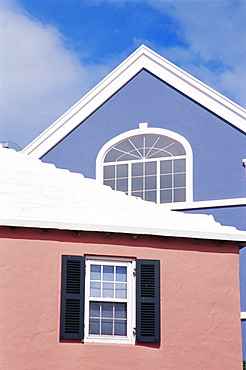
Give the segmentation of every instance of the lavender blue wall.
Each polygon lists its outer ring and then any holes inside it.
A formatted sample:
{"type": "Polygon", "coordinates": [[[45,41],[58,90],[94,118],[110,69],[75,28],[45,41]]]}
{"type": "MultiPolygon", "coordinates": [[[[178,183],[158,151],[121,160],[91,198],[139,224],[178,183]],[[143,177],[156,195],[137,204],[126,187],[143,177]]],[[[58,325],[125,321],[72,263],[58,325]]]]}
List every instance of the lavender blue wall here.
{"type": "MultiPolygon", "coordinates": [[[[148,122],[150,127],[158,127],[168,129],[183,135],[190,143],[193,150],[194,160],[194,201],[242,197],[246,195],[246,189],[242,159],[246,157],[246,135],[234,127],[152,75],[146,71],[142,71],[127,84],[47,154],[41,159],[45,162],[53,163],[60,168],[66,168],[71,171],[83,173],[87,177],[95,178],[95,164],[98,151],[107,141],[125,131],[137,128],[139,122],[148,122]]],[[[246,230],[246,207],[241,207],[220,209],[208,209],[197,212],[213,214],[216,220],[226,225],[233,225],[240,229],[246,230]]],[[[246,279],[245,272],[241,273],[242,310],[246,311],[246,279]]],[[[241,252],[241,264],[246,265],[246,250],[241,252]]],[[[246,337],[245,340],[245,353],[246,351],[246,337]]]]}
{"type": "Polygon", "coordinates": [[[194,155],[194,200],[206,200],[224,198],[244,197],[245,189],[242,160],[246,155],[245,150],[246,138],[244,134],[200,106],[177,91],[145,71],[142,71],[61,142],[47,154],[43,157],[43,161],[54,163],[59,167],[66,168],[76,172],[81,172],[87,177],[95,177],[95,162],[98,151],[108,140],[125,131],[139,127],[138,122],[148,122],[149,126],[165,128],[176,132],[182,135],[190,142],[194,155]]]}

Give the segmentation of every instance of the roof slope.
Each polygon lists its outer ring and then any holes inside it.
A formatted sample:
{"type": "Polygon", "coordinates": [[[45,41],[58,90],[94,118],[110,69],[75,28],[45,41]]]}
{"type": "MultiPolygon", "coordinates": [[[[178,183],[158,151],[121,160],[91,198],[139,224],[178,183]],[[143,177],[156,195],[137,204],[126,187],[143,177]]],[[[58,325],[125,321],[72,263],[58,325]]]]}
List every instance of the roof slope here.
{"type": "Polygon", "coordinates": [[[204,215],[184,214],[180,212],[165,210],[162,206],[133,197],[128,197],[124,193],[113,191],[110,187],[99,184],[96,180],[84,178],[83,174],[72,173],[67,170],[58,169],[52,164],[43,163],[39,160],[11,149],[0,148],[0,225],[5,226],[30,227],[75,230],[113,232],[181,237],[226,240],[246,242],[246,232],[240,231],[233,227],[223,226],[213,220],[213,216],[204,215]]]}
{"type": "Polygon", "coordinates": [[[44,155],[103,104],[138,73],[144,69],[148,71],[203,106],[244,132],[246,132],[246,110],[236,104],[173,64],[150,49],[142,45],[131,55],[88,93],[48,128],[26,147],[22,151],[37,158],[41,158],[44,155]]]}

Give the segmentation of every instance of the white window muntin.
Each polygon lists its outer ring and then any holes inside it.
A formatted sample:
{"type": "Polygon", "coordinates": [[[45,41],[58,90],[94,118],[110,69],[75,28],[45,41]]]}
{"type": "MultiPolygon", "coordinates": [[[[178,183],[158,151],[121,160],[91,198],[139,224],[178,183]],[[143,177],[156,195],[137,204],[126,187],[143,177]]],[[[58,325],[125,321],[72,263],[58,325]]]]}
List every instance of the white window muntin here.
{"type": "MultiPolygon", "coordinates": [[[[186,158],[186,155],[180,155],[178,156],[163,157],[157,158],[145,158],[144,161],[146,162],[159,161],[175,159],[179,159],[186,158]]],[[[104,162],[105,167],[106,166],[116,164],[116,165],[132,163],[142,163],[143,161],[143,159],[136,159],[136,160],[129,161],[131,160],[120,161],[104,162]]]]}
{"type": "MultiPolygon", "coordinates": [[[[134,298],[136,293],[135,280],[135,269],[136,267],[135,260],[123,258],[104,258],[98,257],[92,256],[94,257],[86,257],[86,264],[85,287],[85,341],[90,342],[96,342],[133,343],[135,338],[134,332],[135,324],[135,300],[134,298]],[[114,335],[92,334],[89,333],[90,302],[113,303],[113,304],[122,303],[126,304],[126,335],[114,335]],[[95,297],[90,295],[90,284],[91,280],[90,277],[91,265],[104,266],[113,266],[126,267],[127,271],[127,277],[126,281],[127,285],[126,298],[106,297],[95,297]]],[[[101,321],[101,315],[100,318],[101,321]]]]}
{"type": "MultiPolygon", "coordinates": [[[[176,133],[166,129],[148,127],[148,123],[139,123],[139,129],[136,129],[125,132],[115,137],[106,143],[101,149],[98,154],[96,162],[96,178],[99,182],[103,184],[103,169],[105,164],[104,159],[109,149],[118,143],[127,139],[134,136],[148,134],[162,135],[163,136],[169,137],[179,142],[184,147],[186,154],[186,202],[193,202],[193,156],[192,149],[188,141],[182,136],[176,133]]],[[[128,177],[131,178],[130,168],[128,166],[128,177]]],[[[153,160],[157,160],[159,158],[153,158],[153,160]]],[[[131,192],[131,186],[129,188],[129,192],[131,192]]],[[[163,157],[159,160],[164,160],[163,157]]],[[[159,181],[159,176],[156,181],[159,181]]],[[[174,159],[179,158],[175,156],[174,159]]],[[[122,160],[120,163],[124,163],[122,160]]],[[[157,197],[159,196],[157,191],[157,197]]],[[[116,161],[112,163],[117,163],[116,161]]],[[[168,156],[166,159],[168,160],[168,156]]],[[[151,158],[148,159],[151,160],[151,158]]],[[[130,162],[126,161],[128,163],[130,162]]]]}
{"type": "Polygon", "coordinates": [[[174,176],[180,174],[185,174],[185,178],[187,182],[186,171],[175,172],[173,168],[174,164],[174,161],[181,159],[185,159],[186,168],[187,164],[186,155],[182,155],[178,156],[166,157],[157,158],[153,158],[155,159],[150,158],[142,160],[135,160],[131,161],[129,160],[117,162],[107,162],[103,164],[103,167],[115,166],[116,167],[122,165],[128,165],[128,173],[127,177],[117,177],[116,175],[111,178],[104,179],[104,183],[112,181],[114,182],[114,189],[117,189],[117,180],[123,179],[127,179],[127,188],[125,192],[130,195],[135,195],[132,186],[133,178],[137,179],[137,178],[142,176],[132,176],[132,168],[135,164],[140,163],[151,163],[155,162],[157,164],[156,168],[156,172],[155,176],[153,175],[147,175],[143,173],[142,175],[144,178],[148,178],[155,177],[156,181],[156,187],[153,187],[153,189],[146,189],[144,185],[145,185],[145,180],[143,183],[143,187],[142,192],[145,193],[145,191],[152,191],[150,190],[156,191],[156,203],[159,204],[160,202],[160,190],[166,190],[164,191],[170,190],[172,193],[172,201],[174,201],[175,196],[174,191],[180,189],[185,189],[186,199],[189,195],[188,192],[188,188],[186,184],[183,186],[175,186],[174,181],[174,176]],[[162,173],[160,170],[160,164],[165,161],[171,161],[172,165],[172,171],[169,173],[162,173]],[[171,175],[171,186],[166,188],[161,187],[161,177],[166,175],[171,175]]]}

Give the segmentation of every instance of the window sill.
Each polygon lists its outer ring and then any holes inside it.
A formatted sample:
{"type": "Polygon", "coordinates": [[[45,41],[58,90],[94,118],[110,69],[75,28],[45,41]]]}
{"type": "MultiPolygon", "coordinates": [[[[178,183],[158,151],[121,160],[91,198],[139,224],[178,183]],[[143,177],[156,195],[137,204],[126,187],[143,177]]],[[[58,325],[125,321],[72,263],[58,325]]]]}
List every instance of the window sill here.
{"type": "Polygon", "coordinates": [[[122,344],[135,344],[135,338],[130,339],[128,338],[118,338],[100,337],[92,337],[92,336],[88,338],[84,338],[84,343],[99,343],[122,344]]]}

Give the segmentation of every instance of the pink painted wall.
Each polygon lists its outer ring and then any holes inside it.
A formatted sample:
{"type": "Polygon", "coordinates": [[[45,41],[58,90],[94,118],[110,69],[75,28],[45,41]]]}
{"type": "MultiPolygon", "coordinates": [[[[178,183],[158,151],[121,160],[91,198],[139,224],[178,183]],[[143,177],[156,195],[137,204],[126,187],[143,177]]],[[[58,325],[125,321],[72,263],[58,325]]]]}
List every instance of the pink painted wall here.
{"type": "Polygon", "coordinates": [[[141,237],[135,240],[129,235],[113,235],[106,237],[101,233],[83,233],[77,236],[73,232],[30,230],[1,228],[1,235],[1,318],[1,345],[2,356],[0,368],[8,370],[23,369],[39,370],[59,369],[114,369],[221,370],[241,370],[241,340],[239,311],[238,248],[236,244],[230,243],[219,244],[215,242],[204,241],[199,244],[192,240],[172,239],[165,240],[160,237],[141,237]],[[161,345],[132,345],[102,344],[59,341],[60,286],[61,264],[61,254],[92,254],[157,259],[161,260],[161,345]]]}

